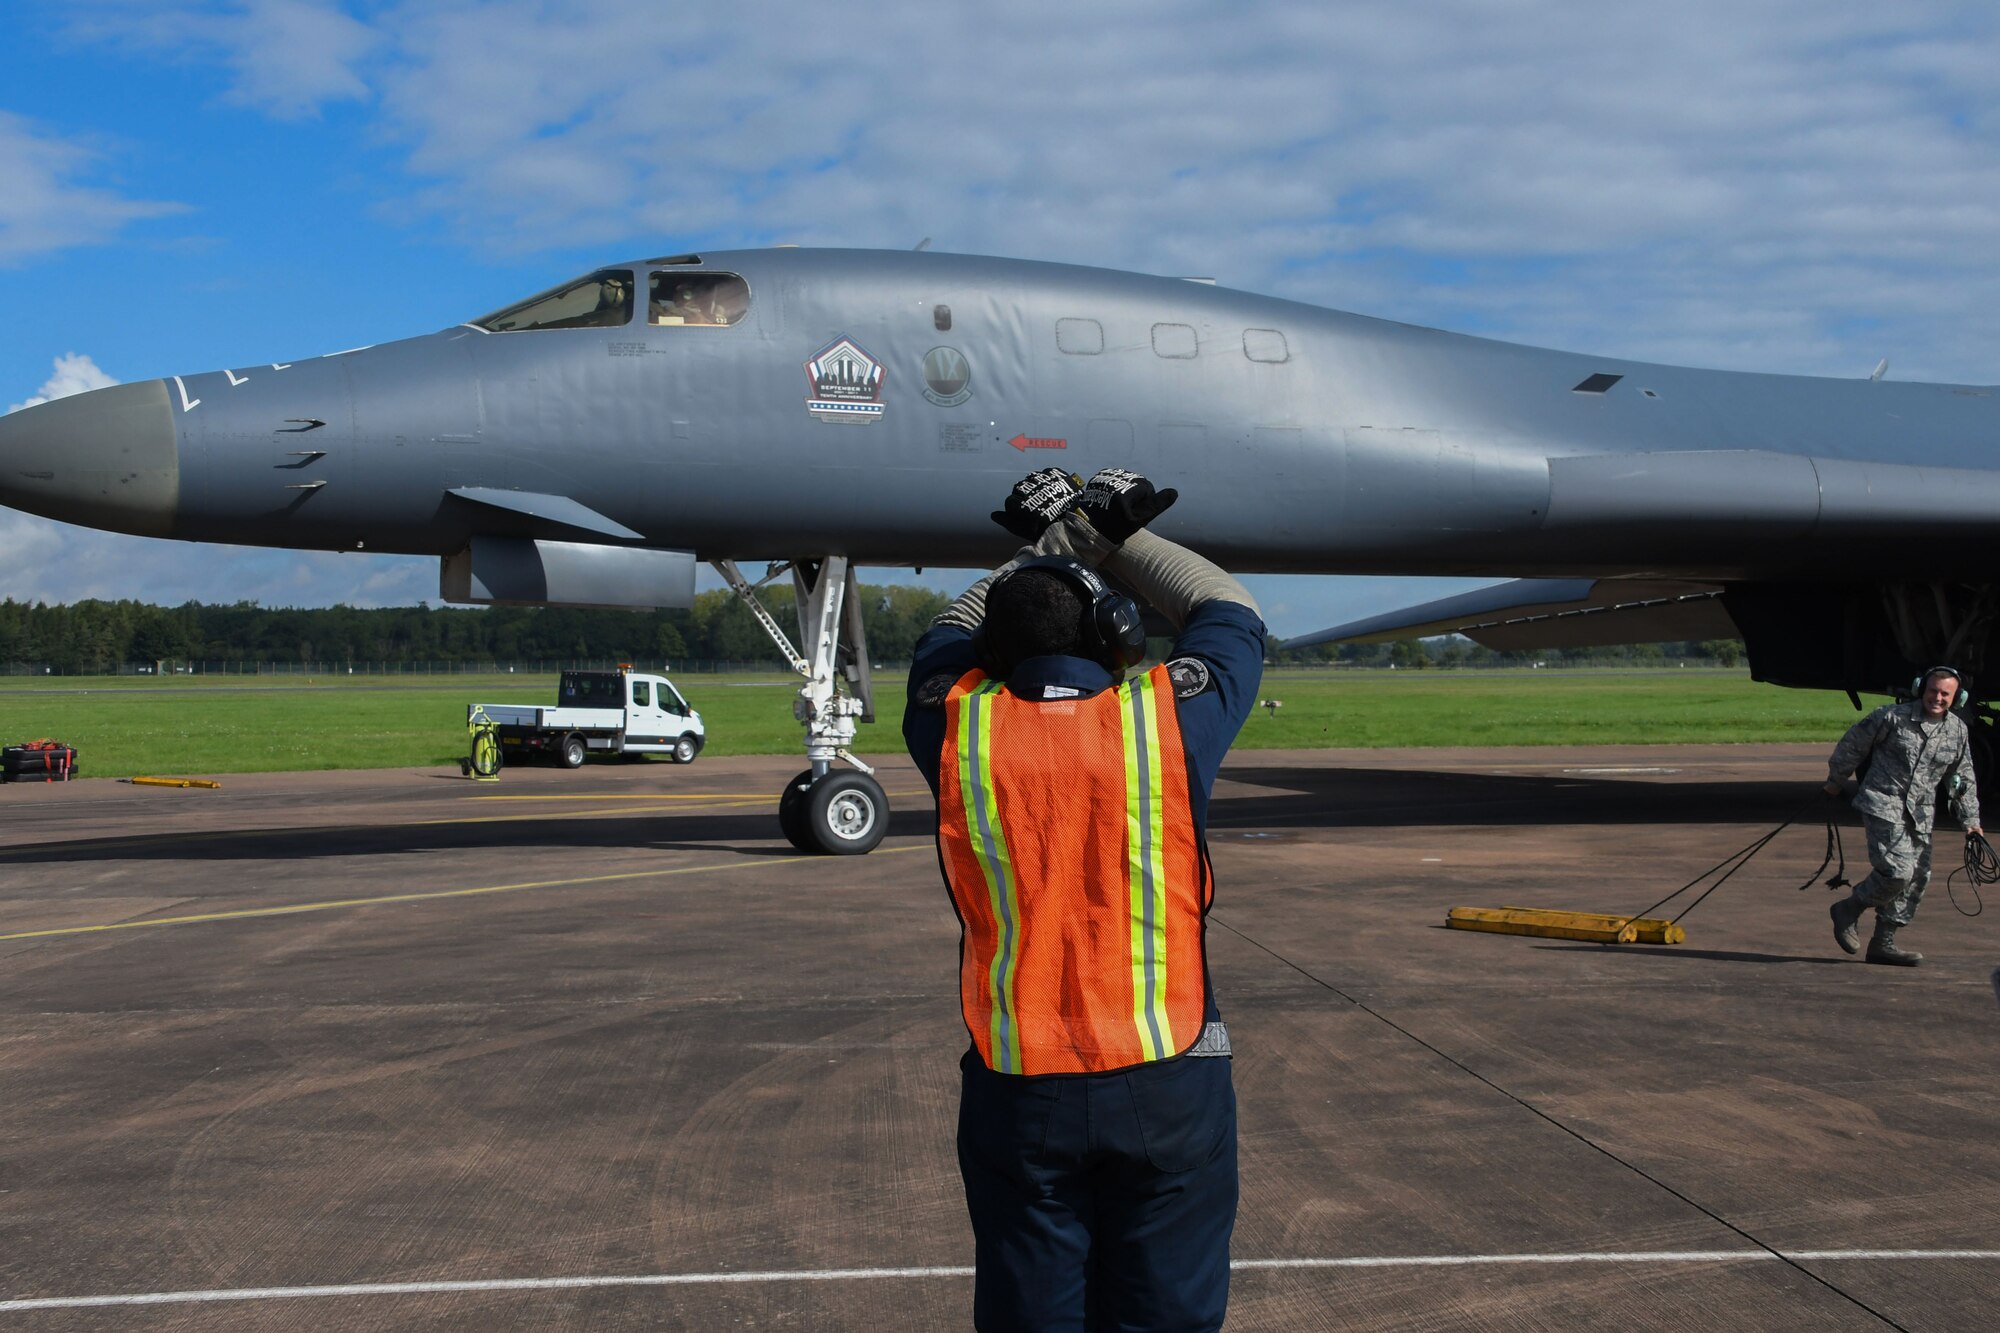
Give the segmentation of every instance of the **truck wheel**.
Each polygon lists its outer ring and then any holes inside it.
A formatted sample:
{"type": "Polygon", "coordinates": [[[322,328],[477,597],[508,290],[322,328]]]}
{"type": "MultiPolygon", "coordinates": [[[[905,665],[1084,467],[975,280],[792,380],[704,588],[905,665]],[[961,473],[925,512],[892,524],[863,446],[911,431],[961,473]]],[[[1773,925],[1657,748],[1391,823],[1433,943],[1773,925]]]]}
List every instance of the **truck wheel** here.
{"type": "Polygon", "coordinates": [[[813,839],[807,825],[807,805],[813,781],[813,771],[809,768],[802,771],[786,785],[781,795],[778,815],[781,831],[795,849],[811,854],[817,854],[821,849],[813,839]]]}
{"type": "Polygon", "coordinates": [[[559,760],[563,767],[573,769],[581,767],[586,760],[587,750],[583,737],[571,734],[564,737],[560,747],[559,760]]]}
{"type": "Polygon", "coordinates": [[[694,761],[700,748],[693,734],[684,734],[677,741],[672,751],[672,760],[679,764],[688,764],[694,761]]]}
{"type": "Polygon", "coordinates": [[[863,772],[848,770],[827,773],[811,786],[807,802],[807,826],[820,851],[834,855],[860,855],[874,849],[886,833],[889,810],[886,794],[880,784],[863,772]]]}

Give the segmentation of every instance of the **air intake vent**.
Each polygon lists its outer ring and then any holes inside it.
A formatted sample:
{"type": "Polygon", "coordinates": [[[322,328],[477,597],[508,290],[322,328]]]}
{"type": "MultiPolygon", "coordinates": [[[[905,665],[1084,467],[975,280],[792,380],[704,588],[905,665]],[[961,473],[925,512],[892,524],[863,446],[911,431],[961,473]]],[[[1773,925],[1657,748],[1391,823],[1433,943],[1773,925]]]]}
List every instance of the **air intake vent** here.
{"type": "Polygon", "coordinates": [[[1622,375],[1603,373],[1599,372],[1590,376],[1573,388],[1573,392],[1583,394],[1603,394],[1622,379],[1622,375]]]}
{"type": "Polygon", "coordinates": [[[644,262],[651,265],[670,266],[699,266],[702,261],[701,256],[694,254],[684,254],[675,256],[650,259],[644,262]]]}

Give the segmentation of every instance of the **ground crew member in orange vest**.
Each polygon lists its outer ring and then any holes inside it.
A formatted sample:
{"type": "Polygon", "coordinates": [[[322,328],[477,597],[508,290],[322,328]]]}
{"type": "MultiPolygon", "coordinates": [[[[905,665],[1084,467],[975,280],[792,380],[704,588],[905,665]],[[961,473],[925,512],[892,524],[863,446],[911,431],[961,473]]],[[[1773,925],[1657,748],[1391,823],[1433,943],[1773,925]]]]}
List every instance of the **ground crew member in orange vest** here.
{"type": "Polygon", "coordinates": [[[911,754],[939,799],[939,861],[962,928],[959,996],[972,1045],[964,1057],[957,1152],[976,1241],[975,1326],[981,1329],[1217,1329],[1225,1316],[1237,1185],[1235,1108],[1227,1034],[1210,987],[1203,934],[1212,889],[1203,833],[1210,791],[1225,752],[1254,706],[1266,632],[1254,601],[1238,581],[1208,561],[1143,529],[1177,498],[1128,470],[1103,470],[1085,487],[1053,468],[1018,483],[995,519],[1034,545],[965,592],[917,644],[903,731],[911,754]],[[1177,627],[1168,662],[1126,679],[1145,651],[1138,605],[1110,582],[1128,588],[1177,627]]]}

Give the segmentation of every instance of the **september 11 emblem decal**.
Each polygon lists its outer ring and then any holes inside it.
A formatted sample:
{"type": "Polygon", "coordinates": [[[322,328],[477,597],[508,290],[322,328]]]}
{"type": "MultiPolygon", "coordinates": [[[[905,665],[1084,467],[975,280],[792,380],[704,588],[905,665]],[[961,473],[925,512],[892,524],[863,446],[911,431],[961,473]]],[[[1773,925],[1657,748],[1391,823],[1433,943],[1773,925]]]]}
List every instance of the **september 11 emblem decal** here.
{"type": "Polygon", "coordinates": [[[885,409],[880,398],[885,368],[850,339],[843,335],[804,364],[811,391],[806,405],[812,416],[823,421],[865,424],[879,419],[885,409]]]}

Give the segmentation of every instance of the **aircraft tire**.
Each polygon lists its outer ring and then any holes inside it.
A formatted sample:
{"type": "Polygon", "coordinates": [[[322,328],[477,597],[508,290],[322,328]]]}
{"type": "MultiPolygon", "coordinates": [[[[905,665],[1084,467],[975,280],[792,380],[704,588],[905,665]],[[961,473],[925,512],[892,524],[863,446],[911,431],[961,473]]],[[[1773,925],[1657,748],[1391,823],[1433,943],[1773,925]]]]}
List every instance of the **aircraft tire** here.
{"type": "Polygon", "coordinates": [[[692,733],[679,737],[671,753],[672,760],[678,764],[692,764],[699,753],[700,747],[692,733]]]}
{"type": "Polygon", "coordinates": [[[890,807],[884,789],[871,777],[856,770],[830,771],[812,785],[807,803],[807,826],[820,851],[833,855],[860,855],[875,849],[886,833],[890,807]]]}
{"type": "Polygon", "coordinates": [[[558,752],[558,761],[564,768],[575,769],[583,765],[587,756],[587,747],[584,740],[580,735],[570,734],[564,737],[558,752]]]}
{"type": "Polygon", "coordinates": [[[798,851],[817,855],[822,849],[813,839],[806,824],[807,804],[813,782],[812,769],[805,769],[789,782],[781,795],[779,809],[779,825],[786,838],[798,851]]]}

